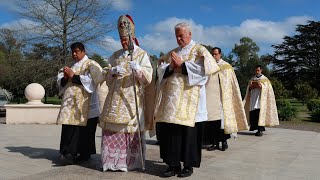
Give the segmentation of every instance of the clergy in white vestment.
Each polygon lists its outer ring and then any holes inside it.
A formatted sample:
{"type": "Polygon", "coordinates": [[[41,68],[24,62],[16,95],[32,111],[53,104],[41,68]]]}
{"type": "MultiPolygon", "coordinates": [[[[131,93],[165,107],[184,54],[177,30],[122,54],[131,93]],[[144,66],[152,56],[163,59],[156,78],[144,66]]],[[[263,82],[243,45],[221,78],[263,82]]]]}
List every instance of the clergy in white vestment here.
{"type": "Polygon", "coordinates": [[[227,139],[230,138],[230,134],[234,134],[240,131],[248,130],[248,126],[242,101],[241,93],[240,90],[236,75],[232,66],[221,58],[221,49],[218,47],[214,47],[212,50],[212,54],[220,68],[219,72],[210,76],[209,80],[214,86],[207,86],[207,104],[209,112],[209,119],[204,126],[203,143],[205,145],[213,145],[207,149],[210,151],[217,149],[224,151],[228,148],[227,139]],[[219,142],[221,142],[221,149],[219,146],[219,142]]]}
{"type": "Polygon", "coordinates": [[[147,52],[140,48],[137,40],[135,37],[135,27],[132,17],[128,15],[121,15],[118,20],[118,28],[122,49],[114,52],[108,60],[109,66],[104,69],[107,76],[106,83],[108,87],[108,93],[100,119],[99,125],[102,129],[101,158],[103,171],[111,170],[112,171],[129,171],[143,167],[145,152],[145,146],[144,131],[147,130],[146,125],[151,123],[145,122],[144,115],[144,92],[145,88],[152,80],[152,76],[153,70],[147,52]],[[138,115],[137,117],[136,105],[138,108],[138,115]],[[135,81],[132,80],[134,76],[135,81]]]}
{"type": "Polygon", "coordinates": [[[100,111],[99,103],[96,89],[99,83],[104,80],[103,76],[102,69],[98,63],[93,60],[89,59],[86,53],[84,45],[79,42],[71,44],[72,57],[74,61],[70,66],[66,66],[59,71],[57,81],[59,88],[59,92],[62,97],[62,102],[60,111],[58,116],[57,123],[62,124],[60,147],[60,158],[69,164],[73,164],[77,161],[89,160],[91,154],[96,154],[95,141],[95,136],[96,128],[100,111]]]}
{"type": "Polygon", "coordinates": [[[249,81],[247,88],[245,97],[243,101],[247,119],[250,125],[250,131],[258,130],[255,134],[257,136],[262,136],[265,130],[265,126],[270,127],[277,125],[279,125],[278,115],[274,93],[271,83],[267,77],[262,74],[262,69],[260,65],[255,67],[255,71],[256,75],[249,81]]]}
{"type": "Polygon", "coordinates": [[[160,147],[160,156],[168,166],[166,171],[163,176],[168,177],[177,175],[181,177],[191,176],[193,172],[193,167],[200,167],[201,159],[201,144],[202,122],[208,120],[206,102],[206,92],[205,85],[207,81],[207,75],[217,72],[219,68],[209,51],[203,46],[192,40],[191,25],[183,22],[176,25],[174,29],[177,42],[179,46],[160,58],[161,63],[158,69],[158,81],[156,105],[155,120],[160,131],[159,135],[160,139],[159,143],[160,147]],[[183,164],[183,169],[181,171],[181,161],[183,164]]]}

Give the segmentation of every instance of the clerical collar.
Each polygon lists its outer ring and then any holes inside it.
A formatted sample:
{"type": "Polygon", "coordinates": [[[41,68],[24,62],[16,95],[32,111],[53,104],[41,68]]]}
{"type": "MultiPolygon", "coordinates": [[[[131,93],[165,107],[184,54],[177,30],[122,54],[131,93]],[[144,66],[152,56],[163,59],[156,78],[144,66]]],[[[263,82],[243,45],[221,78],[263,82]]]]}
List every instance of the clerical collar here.
{"type": "Polygon", "coordinates": [[[180,46],[179,49],[181,51],[190,50],[192,48],[195,43],[195,41],[191,40],[189,44],[182,48],[180,46]]]}
{"type": "Polygon", "coordinates": [[[73,61],[72,66],[77,67],[82,65],[83,63],[84,62],[89,59],[87,55],[86,55],[83,57],[84,58],[79,61],[74,62],[73,61]]]}
{"type": "Polygon", "coordinates": [[[256,78],[260,78],[262,75],[261,73],[260,75],[256,75],[256,78]]]}
{"type": "Polygon", "coordinates": [[[80,59],[82,60],[75,62],[77,63],[81,63],[86,60],[89,59],[87,55],[86,55],[82,58],[84,59],[80,59]]]}
{"type": "MultiPolygon", "coordinates": [[[[130,55],[128,50],[123,50],[123,55],[124,57],[128,57],[130,55]]],[[[133,44],[134,46],[134,48],[133,53],[136,49],[136,46],[137,45],[133,44]]]]}

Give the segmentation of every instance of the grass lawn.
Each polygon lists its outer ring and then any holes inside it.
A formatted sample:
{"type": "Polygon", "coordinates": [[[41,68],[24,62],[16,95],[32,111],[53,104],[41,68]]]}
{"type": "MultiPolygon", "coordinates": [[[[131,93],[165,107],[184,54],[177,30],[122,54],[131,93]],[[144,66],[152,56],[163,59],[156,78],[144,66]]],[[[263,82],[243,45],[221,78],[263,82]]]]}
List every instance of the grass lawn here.
{"type": "Polygon", "coordinates": [[[45,103],[45,98],[42,99],[42,101],[43,103],[48,104],[55,104],[60,105],[61,103],[61,99],[58,98],[58,96],[53,96],[55,97],[47,97],[47,102],[45,103]]]}
{"type": "MultiPolygon", "coordinates": [[[[53,104],[60,105],[61,103],[61,99],[58,98],[58,96],[53,96],[55,97],[47,97],[47,101],[45,103],[45,98],[42,99],[41,102],[47,104],[53,104]]],[[[10,101],[10,104],[24,104],[28,102],[29,101],[25,98],[24,98],[19,101],[21,102],[14,101],[10,101]]]]}
{"type": "Polygon", "coordinates": [[[316,121],[312,120],[310,117],[310,113],[305,103],[305,105],[304,105],[299,101],[295,99],[289,99],[290,102],[292,106],[294,106],[297,110],[297,117],[290,121],[280,121],[280,125],[275,127],[278,128],[293,129],[311,131],[320,132],[320,120],[316,121]]]}

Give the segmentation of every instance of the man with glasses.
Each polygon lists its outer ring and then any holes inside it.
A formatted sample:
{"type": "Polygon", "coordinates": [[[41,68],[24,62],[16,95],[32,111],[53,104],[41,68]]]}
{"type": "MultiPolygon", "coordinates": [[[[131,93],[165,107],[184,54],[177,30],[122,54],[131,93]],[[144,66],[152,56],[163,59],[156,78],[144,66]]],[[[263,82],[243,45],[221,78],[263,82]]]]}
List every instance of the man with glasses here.
{"type": "Polygon", "coordinates": [[[249,129],[248,127],[243,105],[242,100],[240,89],[238,83],[233,67],[228,63],[221,58],[221,49],[218,47],[214,47],[212,50],[212,54],[215,60],[220,68],[220,71],[211,78],[212,81],[217,81],[217,86],[211,87],[211,91],[207,88],[208,99],[207,97],[208,108],[214,108],[218,103],[218,107],[219,111],[215,114],[218,116],[210,116],[204,128],[204,144],[211,144],[213,145],[206,150],[211,151],[218,149],[224,151],[228,148],[227,139],[229,139],[231,134],[240,131],[249,129]],[[221,142],[221,149],[219,146],[219,142],[221,142]]]}

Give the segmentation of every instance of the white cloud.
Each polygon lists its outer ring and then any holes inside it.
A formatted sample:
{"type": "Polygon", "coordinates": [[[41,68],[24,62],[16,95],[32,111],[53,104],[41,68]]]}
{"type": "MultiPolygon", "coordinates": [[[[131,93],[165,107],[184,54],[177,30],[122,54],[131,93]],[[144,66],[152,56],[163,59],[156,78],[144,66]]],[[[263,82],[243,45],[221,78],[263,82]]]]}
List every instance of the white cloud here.
{"type": "Polygon", "coordinates": [[[112,3],[112,7],[116,10],[122,11],[126,11],[131,10],[132,6],[132,1],[130,0],[112,0],[111,3],[112,3]]]}
{"type": "Polygon", "coordinates": [[[121,44],[119,40],[118,41],[114,39],[114,38],[110,36],[106,36],[103,41],[102,44],[103,48],[110,52],[113,52],[118,50],[122,48],[121,44]]]}
{"type": "Polygon", "coordinates": [[[198,24],[191,19],[183,19],[172,17],[166,19],[155,24],[150,25],[148,30],[151,31],[142,37],[138,37],[141,45],[148,51],[148,50],[160,52],[166,52],[176,47],[177,45],[174,34],[174,26],[178,23],[183,21],[189,23],[192,27],[193,39],[197,42],[202,44],[222,47],[220,48],[231,50],[234,46],[235,43],[239,43],[240,38],[247,36],[257,43],[261,50],[260,53],[272,53],[272,48],[269,47],[273,44],[281,43],[285,35],[293,35],[297,24],[305,24],[307,20],[311,20],[313,17],[303,16],[298,16],[296,17],[290,17],[282,21],[265,21],[257,19],[249,19],[244,21],[237,26],[205,26],[201,24],[198,24]]]}
{"type": "Polygon", "coordinates": [[[2,24],[1,23],[0,28],[6,28],[14,30],[22,30],[21,27],[22,29],[21,24],[23,27],[27,27],[28,29],[34,27],[38,25],[36,22],[23,18],[18,20],[17,20],[7,23],[2,24]]]}

